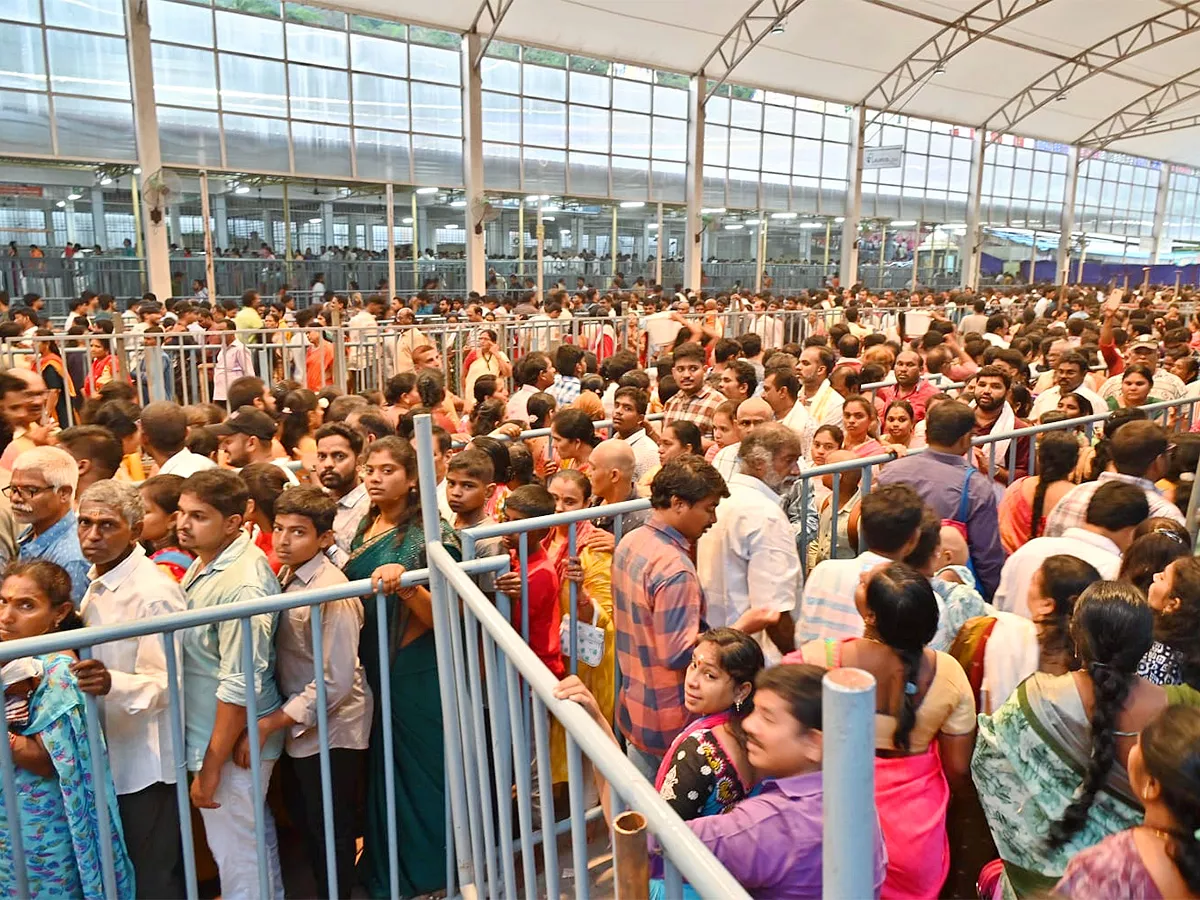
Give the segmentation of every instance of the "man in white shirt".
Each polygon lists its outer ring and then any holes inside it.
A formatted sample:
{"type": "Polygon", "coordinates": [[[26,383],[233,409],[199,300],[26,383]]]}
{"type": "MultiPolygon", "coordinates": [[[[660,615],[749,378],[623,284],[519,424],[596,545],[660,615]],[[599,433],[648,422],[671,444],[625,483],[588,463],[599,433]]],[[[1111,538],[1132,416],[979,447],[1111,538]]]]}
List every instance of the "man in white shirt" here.
{"type": "Polygon", "coordinates": [[[645,392],[634,386],[625,386],[617,389],[614,395],[612,417],[613,425],[617,436],[628,444],[634,455],[634,484],[640,482],[644,476],[659,465],[659,449],[657,444],[646,432],[644,419],[648,406],[648,398],[645,392]]]}
{"type": "Polygon", "coordinates": [[[998,609],[1030,617],[1027,596],[1030,583],[1047,557],[1058,555],[1074,556],[1092,565],[1104,580],[1115,578],[1120,568],[1122,555],[1133,540],[1134,529],[1149,516],[1149,505],[1143,491],[1134,485],[1118,481],[1107,481],[1098,488],[1088,505],[1086,519],[1082,525],[1069,528],[1059,537],[1038,537],[1018,548],[1005,563],[993,602],[998,609]]]}
{"type": "MultiPolygon", "coordinates": [[[[81,688],[88,691],[97,675],[107,684],[101,702],[109,764],[117,796],[125,842],[134,870],[139,897],[184,897],[175,765],[169,717],[171,702],[181,703],[181,693],[171,698],[162,636],[154,634],[95,645],[93,659],[74,664],[81,688]]],[[[186,600],[177,583],[150,560],[139,543],[145,509],[137,488],[108,479],[94,484],[81,495],[78,517],[78,536],[83,555],[93,565],[88,574],[91,581],[79,609],[88,628],[155,618],[186,610],[186,600]]]]}
{"type": "Polygon", "coordinates": [[[771,407],[775,420],[788,427],[801,437],[806,433],[809,415],[803,404],[798,401],[800,382],[790,367],[767,369],[763,384],[762,397],[771,407]]]}
{"type": "Polygon", "coordinates": [[[191,452],[186,446],[188,429],[187,416],[183,408],[177,404],[167,401],[160,401],[149,404],[142,409],[138,422],[141,445],[158,466],[158,474],[173,474],[186,478],[197,472],[216,467],[216,463],[204,456],[191,452]]]}
{"type": "Polygon", "coordinates": [[[706,620],[711,627],[731,627],[754,636],[762,647],[768,663],[778,662],[782,653],[791,649],[792,611],[795,607],[801,572],[800,561],[791,527],[781,506],[779,492],[800,455],[800,436],[779,422],[757,426],[743,437],[739,450],[740,471],[728,481],[729,495],[717,505],[715,525],[701,537],[697,545],[697,570],[707,605],[706,620]]]}
{"type": "Polygon", "coordinates": [[[232,320],[226,319],[214,324],[214,330],[221,332],[221,348],[218,352],[213,368],[213,401],[220,404],[226,400],[228,385],[242,377],[255,374],[251,355],[245,344],[236,337],[232,320]]]}
{"type": "MultiPolygon", "coordinates": [[[[743,436],[759,425],[774,421],[774,416],[771,406],[763,398],[750,398],[741,402],[737,407],[735,423],[743,436]]],[[[738,472],[740,441],[721,448],[714,456],[712,464],[727,482],[738,472]]]]}
{"type": "Polygon", "coordinates": [[[1046,412],[1056,409],[1061,395],[1068,393],[1075,393],[1090,404],[1091,410],[1083,409],[1084,415],[1099,414],[1108,412],[1108,405],[1103,399],[1084,385],[1084,379],[1088,371],[1086,359],[1077,351],[1071,351],[1061,355],[1056,366],[1054,386],[1039,394],[1032,407],[1031,419],[1036,421],[1046,412]]]}
{"type": "Polygon", "coordinates": [[[828,380],[834,366],[833,352],[824,347],[807,347],[801,353],[796,372],[801,381],[802,389],[797,400],[806,410],[808,417],[802,437],[803,452],[807,453],[816,430],[823,425],[842,426],[842,410],[844,398],[833,389],[828,380]]]}
{"type": "Polygon", "coordinates": [[[529,397],[535,393],[547,391],[554,382],[556,370],[547,355],[539,351],[533,351],[525,355],[516,365],[516,379],[522,386],[510,396],[506,410],[506,418],[529,422],[527,407],[529,397]]]}
{"type": "Polygon", "coordinates": [[[223,422],[211,428],[211,432],[219,439],[221,449],[225,451],[227,464],[232,468],[239,469],[254,463],[267,463],[276,465],[284,473],[289,485],[296,486],[301,483],[293,470],[287,457],[275,457],[273,446],[276,425],[271,416],[253,406],[241,406],[223,422]]]}

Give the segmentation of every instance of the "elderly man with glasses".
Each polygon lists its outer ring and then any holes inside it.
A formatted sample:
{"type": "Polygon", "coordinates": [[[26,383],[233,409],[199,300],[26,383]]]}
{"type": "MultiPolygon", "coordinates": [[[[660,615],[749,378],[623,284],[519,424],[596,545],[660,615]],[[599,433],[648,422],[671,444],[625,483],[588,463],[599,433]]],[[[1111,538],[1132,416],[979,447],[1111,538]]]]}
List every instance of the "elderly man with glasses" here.
{"type": "Polygon", "coordinates": [[[16,458],[10,484],[3,490],[10,501],[17,524],[25,526],[18,536],[18,555],[21,560],[44,559],[62,566],[71,577],[73,600],[78,606],[88,585],[89,564],[82,554],[77,533],[77,523],[73,502],[79,474],[77,461],[68,453],[58,447],[46,446],[25,451],[16,458]]]}

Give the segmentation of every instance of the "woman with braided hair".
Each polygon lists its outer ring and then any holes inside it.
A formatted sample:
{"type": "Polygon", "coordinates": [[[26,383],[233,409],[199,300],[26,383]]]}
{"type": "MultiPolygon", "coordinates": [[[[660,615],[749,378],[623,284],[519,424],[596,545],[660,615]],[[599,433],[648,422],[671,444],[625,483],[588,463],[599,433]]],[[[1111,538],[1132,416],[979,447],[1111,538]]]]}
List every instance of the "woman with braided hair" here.
{"type": "Polygon", "coordinates": [[[1049,891],[1061,876],[1073,854],[1139,822],[1142,805],[1131,786],[1126,762],[1141,730],[1167,707],[1166,691],[1135,675],[1139,663],[1153,641],[1154,613],[1139,589],[1122,581],[1096,581],[1080,595],[1071,619],[1070,636],[1080,668],[1059,676],[1038,672],[1029,677],[994,714],[979,716],[979,736],[971,766],[975,785],[1003,866],[993,874],[1005,896],[1029,896],[1049,891]]]}
{"type": "Polygon", "coordinates": [[[949,655],[926,648],[937,632],[939,608],[928,578],[906,563],[884,563],[862,574],[856,594],[856,605],[864,623],[863,638],[811,641],[782,661],[813,664],[831,668],[844,666],[865,669],[876,678],[876,749],[875,782],[876,808],[890,858],[881,898],[937,898],[950,868],[946,816],[951,790],[968,786],[969,762],[975,738],[976,709],[971,687],[960,665],[949,655]]]}

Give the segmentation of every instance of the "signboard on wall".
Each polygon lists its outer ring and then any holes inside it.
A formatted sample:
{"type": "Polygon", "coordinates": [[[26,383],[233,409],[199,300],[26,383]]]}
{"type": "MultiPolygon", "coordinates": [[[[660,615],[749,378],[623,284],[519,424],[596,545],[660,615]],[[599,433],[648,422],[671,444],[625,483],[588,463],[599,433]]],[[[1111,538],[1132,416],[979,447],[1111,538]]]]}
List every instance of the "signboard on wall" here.
{"type": "Polygon", "coordinates": [[[43,187],[35,185],[8,183],[0,183],[0,195],[7,196],[20,196],[40,198],[43,196],[43,187]]]}
{"type": "Polygon", "coordinates": [[[901,145],[864,149],[863,169],[877,169],[896,168],[902,165],[904,147],[901,145]]]}

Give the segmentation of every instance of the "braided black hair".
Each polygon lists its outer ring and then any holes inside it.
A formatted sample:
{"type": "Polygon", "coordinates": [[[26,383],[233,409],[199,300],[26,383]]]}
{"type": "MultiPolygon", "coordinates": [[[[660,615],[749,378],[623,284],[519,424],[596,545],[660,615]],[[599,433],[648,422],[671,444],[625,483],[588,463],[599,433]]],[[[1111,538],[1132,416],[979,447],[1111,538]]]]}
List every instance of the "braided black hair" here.
{"type": "Polygon", "coordinates": [[[1067,479],[1075,468],[1080,450],[1078,442],[1073,434],[1062,432],[1049,432],[1042,437],[1037,446],[1037,463],[1038,481],[1032,502],[1032,512],[1030,538],[1036,538],[1040,535],[1046,494],[1051,484],[1067,479]]]}
{"type": "Polygon", "coordinates": [[[1141,591],[1126,582],[1100,581],[1088,587],[1079,598],[1072,618],[1071,631],[1077,654],[1093,684],[1094,702],[1090,723],[1091,754],[1081,787],[1061,818],[1051,826],[1048,841],[1050,849],[1057,849],[1069,841],[1085,824],[1096,795],[1104,785],[1116,759],[1116,721],[1124,707],[1135,680],[1137,666],[1153,642],[1153,614],[1141,591]]]}

